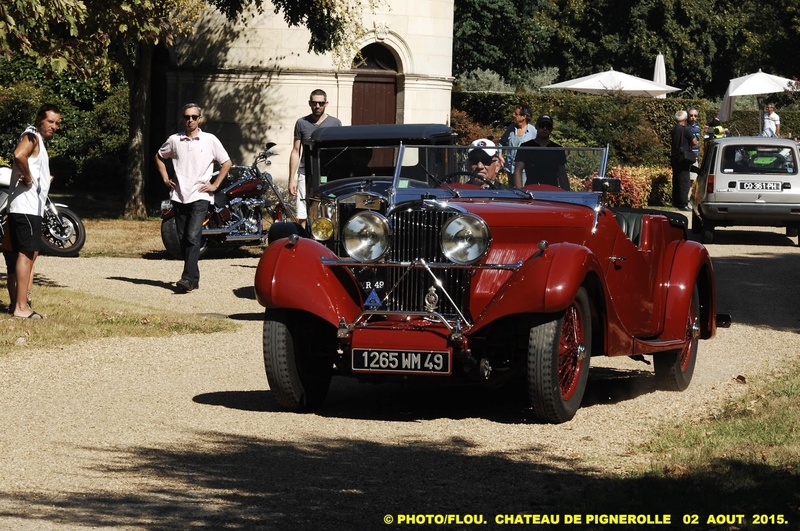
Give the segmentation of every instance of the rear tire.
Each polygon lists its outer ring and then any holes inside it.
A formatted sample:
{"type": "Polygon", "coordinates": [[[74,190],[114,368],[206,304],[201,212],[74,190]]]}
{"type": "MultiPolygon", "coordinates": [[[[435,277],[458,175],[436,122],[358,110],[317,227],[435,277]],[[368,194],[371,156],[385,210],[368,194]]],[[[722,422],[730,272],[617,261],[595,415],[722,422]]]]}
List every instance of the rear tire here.
{"type": "Polygon", "coordinates": [[[591,353],[592,326],[591,309],[587,292],[582,286],[570,306],[557,318],[531,328],[529,332],[527,377],[529,402],[535,414],[539,419],[549,423],[562,423],[572,419],[580,406],[587,384],[591,353]]]}
{"type": "Polygon", "coordinates": [[[315,339],[319,339],[315,330],[309,328],[308,320],[300,321],[298,312],[282,310],[266,310],[263,328],[263,354],[266,373],[270,389],[277,403],[287,410],[300,412],[313,410],[321,406],[328,392],[332,376],[332,365],[325,357],[317,356],[313,349],[315,339]]]}
{"type": "Polygon", "coordinates": [[[687,317],[686,334],[687,344],[682,350],[662,353],[654,355],[654,367],[657,386],[660,390],[677,391],[683,391],[688,387],[692,379],[696,362],[700,330],[699,322],[700,314],[699,292],[696,285],[693,291],[692,299],[687,317]]]}
{"type": "MultiPolygon", "coordinates": [[[[180,242],[178,238],[175,218],[172,217],[168,219],[162,220],[161,231],[162,242],[169,256],[173,258],[182,260],[184,257],[180,242]]],[[[200,256],[204,255],[208,249],[208,239],[201,236],[201,245],[200,256]]]]}

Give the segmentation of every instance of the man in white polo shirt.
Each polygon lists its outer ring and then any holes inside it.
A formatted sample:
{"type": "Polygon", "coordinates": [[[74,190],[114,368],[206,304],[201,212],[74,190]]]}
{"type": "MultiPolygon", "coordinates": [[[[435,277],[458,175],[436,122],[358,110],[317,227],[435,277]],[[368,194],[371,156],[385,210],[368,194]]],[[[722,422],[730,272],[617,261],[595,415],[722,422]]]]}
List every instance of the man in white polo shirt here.
{"type": "Polygon", "coordinates": [[[170,197],[176,212],[175,216],[178,236],[184,256],[184,267],[181,278],[175,284],[180,292],[189,292],[199,287],[199,262],[202,226],[214,197],[214,193],[226,177],[232,165],[230,158],[218,138],[212,134],[202,131],[199,126],[202,118],[202,110],[196,103],[184,104],[182,118],[185,125],[185,131],[171,135],[159,150],[156,156],[156,164],[164,182],[171,190],[170,197]],[[170,179],[165,162],[168,158],[172,160],[175,175],[175,179],[170,179]],[[215,161],[221,165],[217,178],[211,182],[215,161]]]}

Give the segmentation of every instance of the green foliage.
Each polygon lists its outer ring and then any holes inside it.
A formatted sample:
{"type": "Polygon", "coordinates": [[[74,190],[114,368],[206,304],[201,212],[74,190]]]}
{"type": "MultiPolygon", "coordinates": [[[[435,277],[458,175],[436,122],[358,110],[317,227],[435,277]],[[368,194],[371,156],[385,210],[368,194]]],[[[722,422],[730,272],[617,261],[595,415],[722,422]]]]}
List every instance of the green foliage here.
{"type": "Polygon", "coordinates": [[[61,126],[55,136],[48,142],[52,173],[56,177],[53,185],[54,189],[79,188],[98,185],[102,188],[119,189],[122,181],[127,142],[128,102],[126,85],[118,86],[110,97],[90,111],[81,110],[66,97],[26,81],[7,87],[0,86],[0,123],[5,124],[0,134],[0,156],[8,161],[24,127],[33,123],[38,109],[43,103],[55,103],[61,111],[61,126]]]}
{"type": "Polygon", "coordinates": [[[18,0],[11,2],[5,1],[0,6],[0,53],[8,58],[15,50],[34,55],[39,65],[48,67],[57,72],[63,71],[74,59],[71,48],[62,44],[73,40],[79,34],[79,27],[84,21],[87,14],[83,0],[18,0]]]}
{"type": "Polygon", "coordinates": [[[59,96],[69,101],[77,107],[83,110],[90,110],[99,102],[104,100],[110,93],[110,86],[119,84],[119,72],[113,69],[108,72],[109,76],[83,76],[72,70],[57,72],[48,67],[42,67],[31,57],[18,53],[12,55],[10,59],[0,62],[0,86],[10,87],[20,81],[27,81],[33,83],[46,93],[59,96]]]}
{"type": "Polygon", "coordinates": [[[536,92],[543,86],[551,84],[557,80],[559,73],[559,68],[555,67],[546,67],[527,71],[522,71],[510,74],[510,81],[516,84],[517,88],[517,92],[536,92]]]}
{"type": "Polygon", "coordinates": [[[17,144],[20,135],[26,125],[33,123],[37,111],[43,98],[41,89],[28,81],[7,89],[0,86],[0,124],[4,124],[0,132],[0,157],[10,160],[12,151],[17,144]]]}
{"type": "Polygon", "coordinates": [[[473,91],[489,92],[510,93],[514,92],[514,87],[506,82],[500,75],[493,71],[489,70],[478,69],[471,72],[457,76],[455,80],[456,89],[468,92],[473,91]]]}
{"type": "Polygon", "coordinates": [[[664,55],[668,83],[684,89],[684,95],[694,98],[706,96],[721,97],[730,79],[759,69],[786,77],[800,72],[800,55],[785,52],[795,48],[800,36],[800,5],[794,0],[777,0],[769,3],[728,0],[602,0],[588,1],[542,0],[530,2],[519,0],[455,0],[454,47],[454,74],[458,75],[480,68],[493,70],[504,78],[515,82],[527,72],[550,67],[559,67],[564,80],[612,68],[649,79],[653,73],[655,57],[661,51],[664,55]]]}
{"type": "MultiPolygon", "coordinates": [[[[560,91],[550,91],[539,93],[511,94],[453,92],[452,96],[453,108],[463,111],[478,123],[477,127],[504,128],[509,122],[514,106],[523,103],[530,107],[534,117],[545,112],[555,118],[554,140],[566,146],[610,146],[612,164],[652,166],[664,166],[668,161],[675,112],[695,104],[700,110],[699,122],[703,125],[715,116],[719,106],[703,100],[670,97],[665,99],[634,97],[618,94],[606,95],[576,94],[560,91]]],[[[750,111],[735,111],[731,120],[725,126],[744,135],[758,133],[760,111],[754,109],[750,111]]],[[[782,111],[781,115],[782,131],[787,135],[791,130],[800,133],[800,111],[782,111]]]]}
{"type": "Polygon", "coordinates": [[[547,0],[454,0],[454,44],[453,55],[454,73],[458,75],[481,69],[498,72],[506,79],[514,79],[518,73],[530,71],[531,64],[537,63],[540,51],[548,46],[548,40],[553,33],[553,29],[534,20],[539,5],[547,0]]]}

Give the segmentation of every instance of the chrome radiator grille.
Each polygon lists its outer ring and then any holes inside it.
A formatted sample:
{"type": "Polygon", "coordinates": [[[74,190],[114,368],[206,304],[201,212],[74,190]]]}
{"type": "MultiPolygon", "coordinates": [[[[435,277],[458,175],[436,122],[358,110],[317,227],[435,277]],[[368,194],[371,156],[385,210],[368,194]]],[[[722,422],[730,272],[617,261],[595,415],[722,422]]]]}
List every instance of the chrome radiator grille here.
{"type": "MultiPolygon", "coordinates": [[[[448,268],[432,270],[454,302],[455,306],[449,301],[440,288],[436,286],[428,271],[421,269],[412,270],[400,281],[406,271],[404,268],[388,268],[387,286],[395,286],[386,304],[388,310],[399,311],[421,311],[425,309],[425,296],[431,286],[435,287],[439,300],[436,311],[446,316],[456,316],[458,307],[466,316],[466,294],[469,271],[463,269],[448,268]]],[[[432,210],[395,211],[389,217],[394,238],[388,257],[390,261],[410,262],[421,259],[429,263],[448,263],[440,248],[440,232],[443,225],[454,213],[432,210]]]]}

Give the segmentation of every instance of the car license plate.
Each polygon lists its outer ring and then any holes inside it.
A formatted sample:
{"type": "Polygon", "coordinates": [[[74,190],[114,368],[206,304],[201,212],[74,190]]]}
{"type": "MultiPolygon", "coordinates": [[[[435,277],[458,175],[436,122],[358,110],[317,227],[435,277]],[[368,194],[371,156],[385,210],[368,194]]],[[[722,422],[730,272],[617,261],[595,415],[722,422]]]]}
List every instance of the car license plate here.
{"type": "Polygon", "coordinates": [[[352,349],[352,371],[357,372],[383,373],[425,374],[434,375],[447,375],[451,374],[450,359],[450,353],[446,351],[395,351],[380,349],[352,349]]]}
{"type": "Polygon", "coordinates": [[[783,188],[780,182],[763,182],[741,181],[739,187],[741,190],[764,191],[779,191],[783,188]]]}

